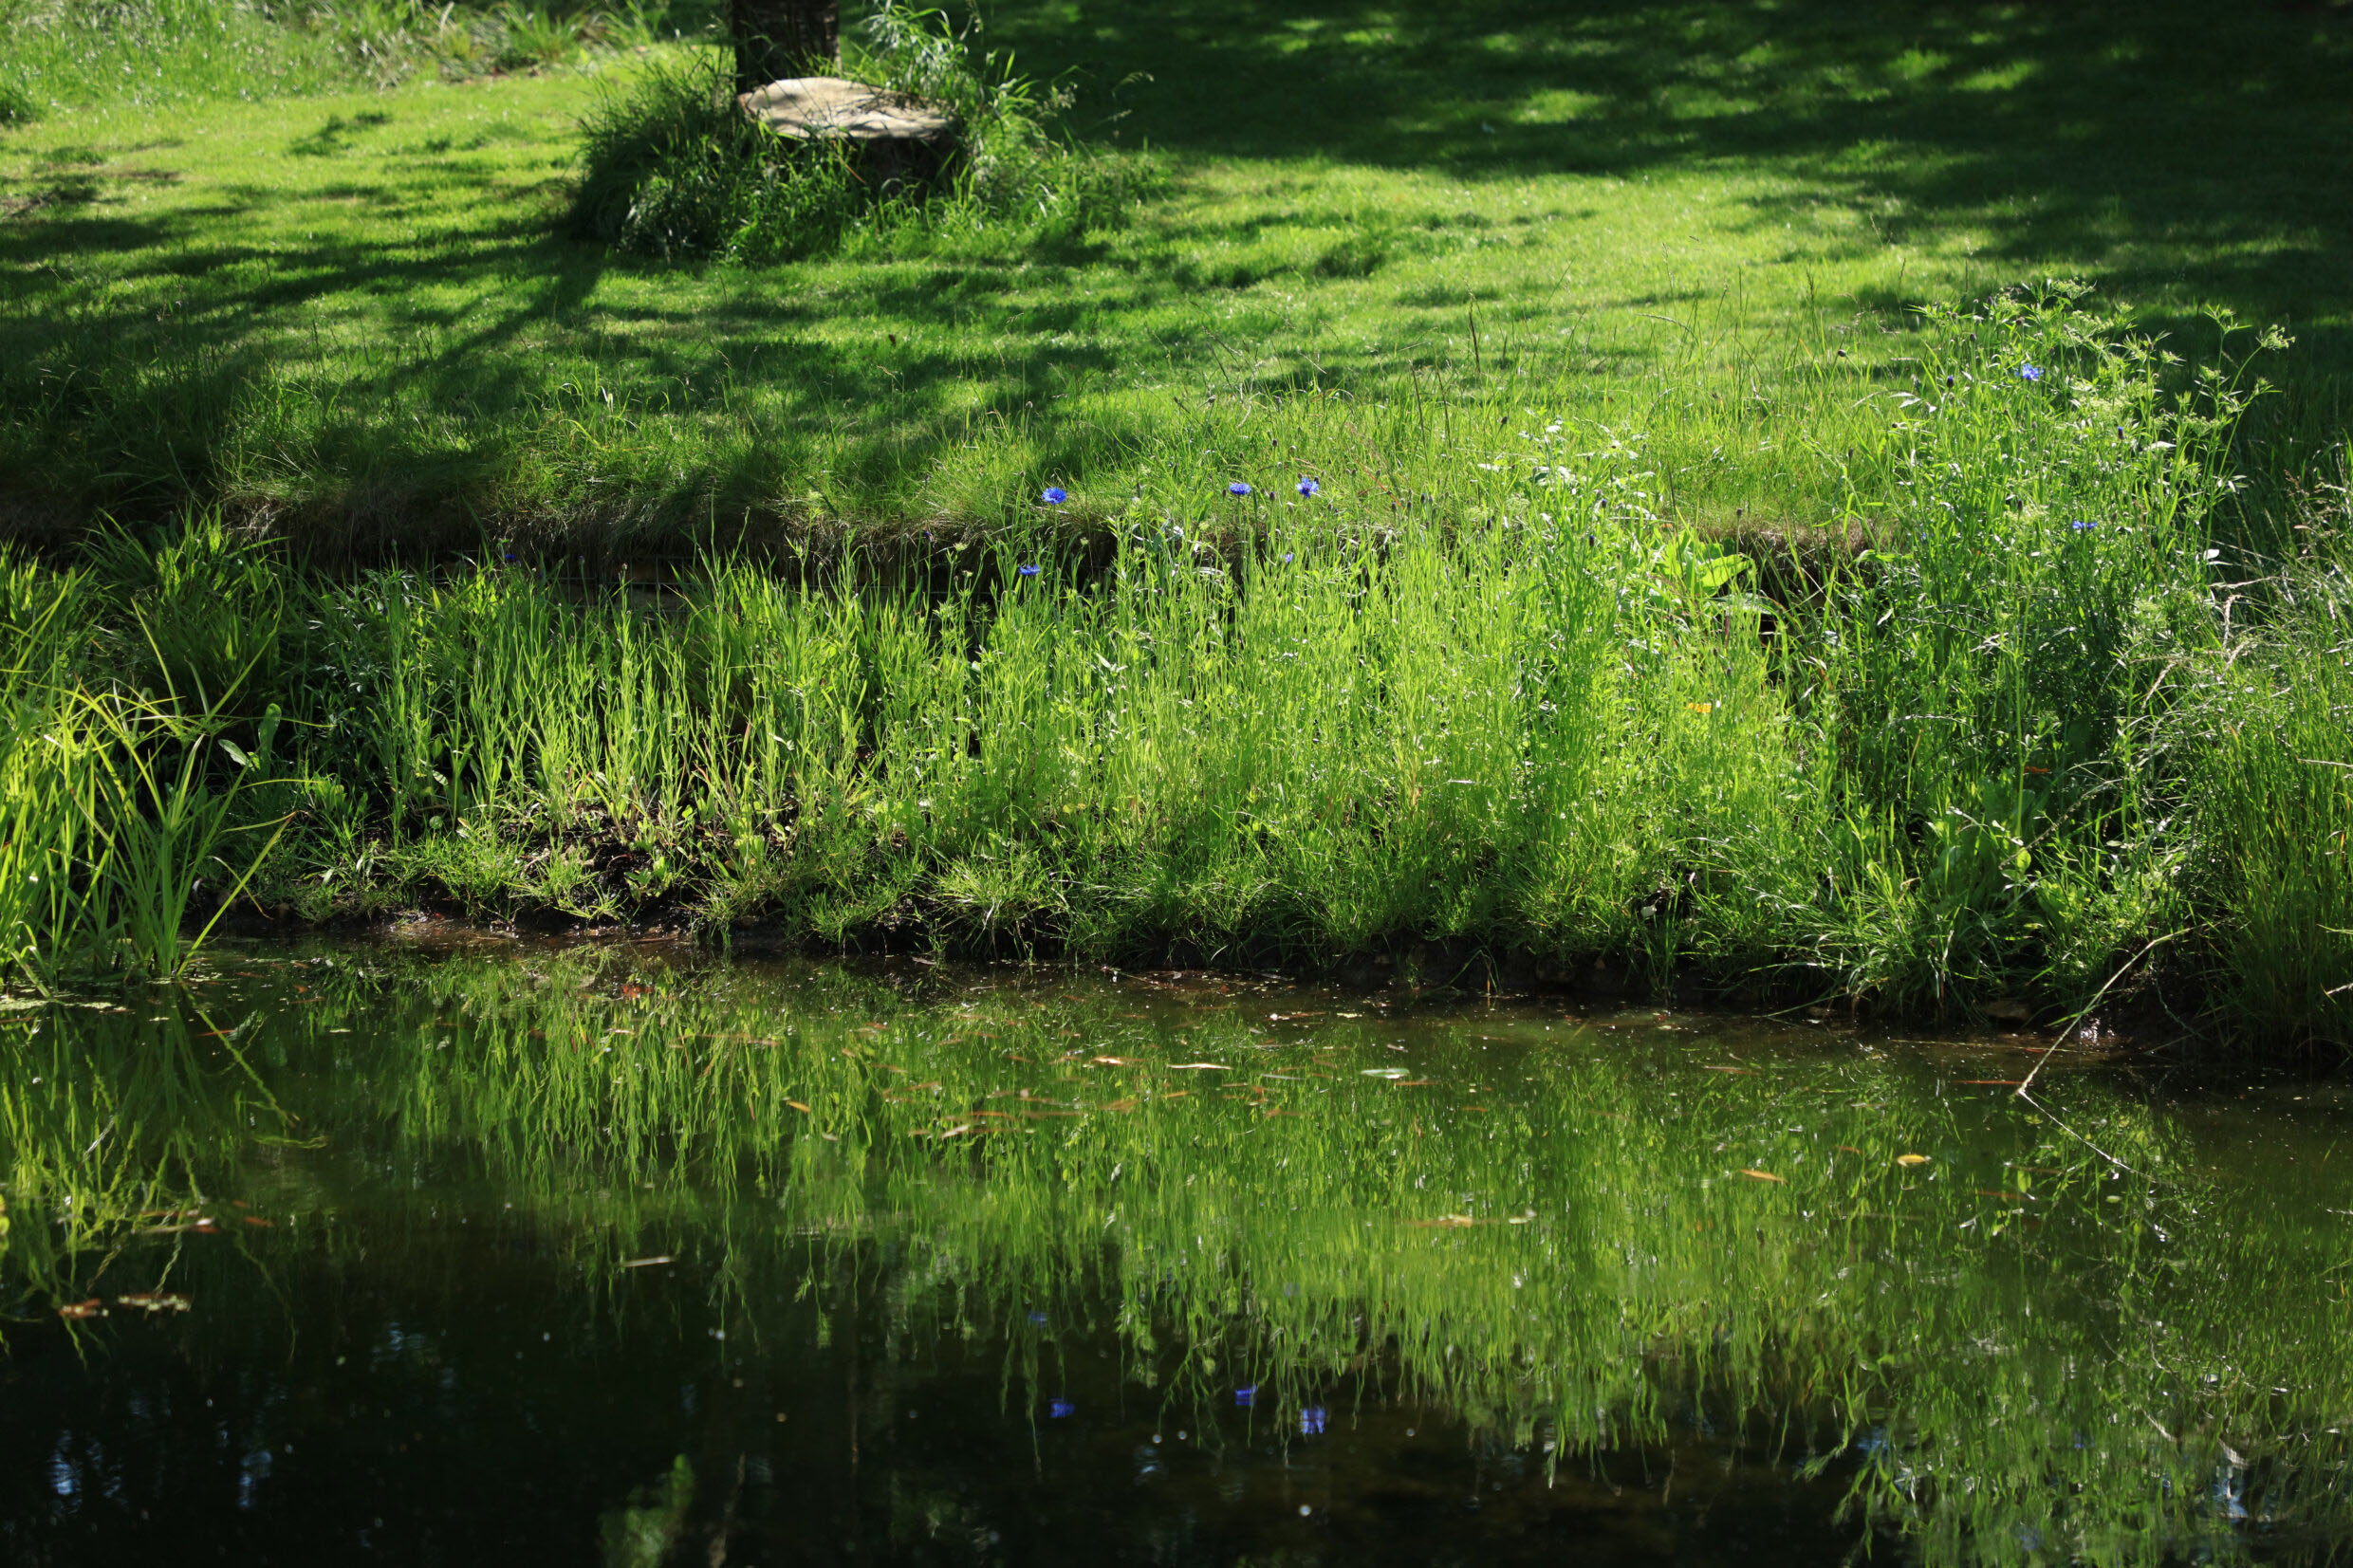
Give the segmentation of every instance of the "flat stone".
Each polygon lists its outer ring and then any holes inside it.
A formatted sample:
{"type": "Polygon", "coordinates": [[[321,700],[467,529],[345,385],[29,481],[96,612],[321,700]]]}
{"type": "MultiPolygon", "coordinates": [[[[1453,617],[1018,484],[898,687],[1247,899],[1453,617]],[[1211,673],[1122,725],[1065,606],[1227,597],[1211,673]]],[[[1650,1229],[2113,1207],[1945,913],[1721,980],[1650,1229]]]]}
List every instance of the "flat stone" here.
{"type": "Polygon", "coordinates": [[[783,135],[798,138],[839,138],[868,142],[915,142],[939,147],[954,139],[954,120],[930,101],[838,78],[813,77],[781,80],[738,97],[745,113],[783,135]]]}

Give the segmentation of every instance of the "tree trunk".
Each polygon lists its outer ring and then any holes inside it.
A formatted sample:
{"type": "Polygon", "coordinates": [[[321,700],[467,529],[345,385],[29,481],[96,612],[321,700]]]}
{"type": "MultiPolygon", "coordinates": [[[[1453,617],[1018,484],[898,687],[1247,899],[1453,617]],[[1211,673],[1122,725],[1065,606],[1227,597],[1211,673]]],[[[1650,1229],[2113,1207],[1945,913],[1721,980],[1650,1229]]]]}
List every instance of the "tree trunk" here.
{"type": "Polygon", "coordinates": [[[736,91],[750,92],[774,81],[802,76],[811,68],[839,65],[839,0],[731,0],[731,24],[736,61],[736,91]]]}

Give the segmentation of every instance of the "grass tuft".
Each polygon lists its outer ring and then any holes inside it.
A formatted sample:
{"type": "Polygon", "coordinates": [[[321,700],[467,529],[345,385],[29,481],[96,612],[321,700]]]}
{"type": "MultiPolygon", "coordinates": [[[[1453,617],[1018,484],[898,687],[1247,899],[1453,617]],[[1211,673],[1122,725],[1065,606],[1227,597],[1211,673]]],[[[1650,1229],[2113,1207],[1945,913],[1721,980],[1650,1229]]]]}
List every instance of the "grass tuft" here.
{"type": "Polygon", "coordinates": [[[950,114],[957,125],[957,145],[935,163],[882,157],[848,141],[787,138],[745,118],[736,107],[729,58],[717,49],[659,63],[609,93],[584,124],[584,171],[570,214],[575,231],[623,251],[665,260],[714,257],[757,263],[797,259],[836,251],[855,234],[886,244],[902,237],[979,233],[1036,243],[1117,224],[1155,181],[1149,165],[1134,157],[1105,155],[1056,135],[1048,118],[1070,104],[1067,94],[1042,90],[991,53],[976,61],[942,15],[886,4],[867,19],[865,47],[851,45],[842,68],[855,80],[929,100],[950,114]]]}

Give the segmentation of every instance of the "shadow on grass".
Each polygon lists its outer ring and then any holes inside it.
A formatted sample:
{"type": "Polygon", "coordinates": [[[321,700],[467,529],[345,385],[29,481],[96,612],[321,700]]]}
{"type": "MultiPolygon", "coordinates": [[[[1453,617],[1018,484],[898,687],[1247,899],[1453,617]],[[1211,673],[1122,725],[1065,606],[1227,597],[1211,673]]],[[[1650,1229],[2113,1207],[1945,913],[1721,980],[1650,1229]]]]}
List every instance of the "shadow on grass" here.
{"type": "MultiPolygon", "coordinates": [[[[723,506],[775,505],[812,455],[866,494],[905,493],[981,420],[1052,425],[1052,404],[1081,378],[1138,372],[1142,356],[1214,363],[1208,345],[1115,343],[1090,312],[1147,313],[1209,289],[1242,289],[1284,270],[1351,279],[1448,238],[1432,228],[1339,235],[1318,254],[1269,258],[1241,249],[1271,227],[1348,220],[1308,209],[1170,220],[1176,246],[1060,289],[1104,257],[1081,247],[1011,257],[912,258],[859,267],[854,300],[779,286],[792,271],[714,270],[671,308],[657,291],[605,289],[617,273],[651,270],[554,235],[553,203],[445,140],[303,191],[231,186],[201,207],[152,209],[120,199],[141,172],[90,155],[0,221],[0,396],[15,457],[46,451],[78,506],[151,510],[221,490],[226,432],[269,397],[309,400],[278,461],[309,476],[309,507],[394,531],[438,507],[457,534],[559,428],[593,443],[614,384],[639,407],[719,429],[759,403],[755,436],[701,447],[690,473],[648,458],[627,471],[629,499],[549,485],[533,504],[668,526],[723,506]],[[310,353],[287,325],[341,296],[368,297],[383,336],[356,356],[310,353]],[[301,201],[364,214],[364,224],[289,224],[301,201]],[[847,316],[870,342],[825,338],[847,316]]],[[[1566,171],[1638,180],[1692,170],[1756,170],[1747,222],[1770,233],[1808,206],[1846,205],[1880,237],[1980,256],[1990,284],[2045,270],[2084,274],[2198,344],[2197,301],[2299,332],[2296,375],[2317,382],[2353,371],[2353,25],[2332,11],[2218,10],[2210,5],[1676,0],[1635,6],[1582,0],[1000,0],[989,37],[1040,75],[1070,71],[1129,116],[1118,134],[1185,154],[1318,159],[1438,172],[1473,185],[1452,224],[1485,228],[1476,184],[1566,171]]],[[[1396,304],[1432,335],[1476,304],[1495,322],[1536,321],[1544,305],[1432,284],[1396,304]]],[[[1260,387],[1328,385],[1397,369],[1369,346],[1250,370],[1260,387]]],[[[338,158],[391,121],[333,118],[291,148],[309,165],[338,158]]],[[[1909,302],[1888,291],[1856,303],[1892,322],[1909,302]]],[[[1672,309],[1671,287],[1631,307],[1672,309]]]]}
{"type": "MultiPolygon", "coordinates": [[[[1976,4],[1932,0],[1176,0],[1150,6],[1081,2],[1002,6],[993,37],[1042,74],[1068,70],[1128,115],[1119,134],[1166,148],[1244,157],[1300,157],[1435,170],[1470,180],[1572,171],[1627,177],[1698,166],[1751,165],[1793,177],[1805,190],[1786,202],[1849,201],[1889,240],[1970,243],[1998,278],[2068,260],[2123,299],[2197,298],[2304,330],[2315,369],[2353,369],[2353,14],[2340,9],[2157,0],[1976,4]]],[[[1755,220],[1778,227],[1782,204],[1759,199],[1755,220]]]]}
{"type": "MultiPolygon", "coordinates": [[[[65,508],[155,515],[185,502],[250,490],[256,426],[286,433],[269,462],[303,477],[309,492],[279,520],[298,531],[306,511],[366,553],[404,533],[440,546],[479,537],[479,506],[511,514],[512,478],[567,442],[593,445],[648,413],[678,428],[758,424],[750,440],[702,442],[683,469],[647,463],[600,494],[544,487],[529,505],[663,531],[725,509],[829,507],[808,474],[822,469],[854,494],[902,491],[979,429],[1030,426],[1044,458],[1061,459],[1055,403],[1167,346],[1108,345],[1091,319],[1103,310],[1157,310],[1203,284],[1166,269],[1079,276],[1099,256],[1083,244],[999,256],[914,256],[857,266],[855,304],[791,285],[806,269],[676,268],[620,258],[560,235],[547,209],[487,170],[420,158],[292,190],[253,183],[214,186],[198,204],[157,209],[132,204],[109,168],[90,170],[77,202],[0,226],[0,408],[8,445],[50,480],[65,508]],[[360,212],[361,220],[308,224],[311,211],[360,212]],[[361,343],[336,323],[356,315],[370,324],[361,343]],[[624,276],[658,286],[605,290],[624,276]]],[[[1369,346],[1356,364],[1337,350],[1317,373],[1275,365],[1261,385],[1306,384],[1373,363],[1369,346]]],[[[1149,434],[1117,415],[1094,419],[1099,438],[1142,445],[1149,434]]]]}

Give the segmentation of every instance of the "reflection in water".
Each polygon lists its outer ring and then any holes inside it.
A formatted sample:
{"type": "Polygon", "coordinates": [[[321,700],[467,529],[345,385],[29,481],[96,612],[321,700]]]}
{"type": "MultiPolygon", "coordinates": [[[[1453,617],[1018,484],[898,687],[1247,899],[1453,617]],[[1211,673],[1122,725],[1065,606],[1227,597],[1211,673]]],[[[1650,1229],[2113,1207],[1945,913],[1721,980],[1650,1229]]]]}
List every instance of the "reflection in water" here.
{"type": "Polygon", "coordinates": [[[352,949],[248,954],[194,989],[0,1014],[9,1335],[0,1538],[14,1561],[215,1542],[241,1558],[466,1560],[519,1547],[607,1562],[1518,1559],[1825,1560],[1876,1535],[1928,1561],[2324,1555],[2347,1528],[2343,1428],[2353,1411],[2333,1109],[2314,1098],[2256,1122],[2214,1094],[2169,1107],[2115,1075],[2052,1070],[2049,1116],[2010,1095],[2029,1055],[1709,1027],[1646,1014],[1579,1024],[1540,1006],[1417,1012],[1381,999],[1224,982],[676,963],[607,949],[468,957],[352,949]]]}

